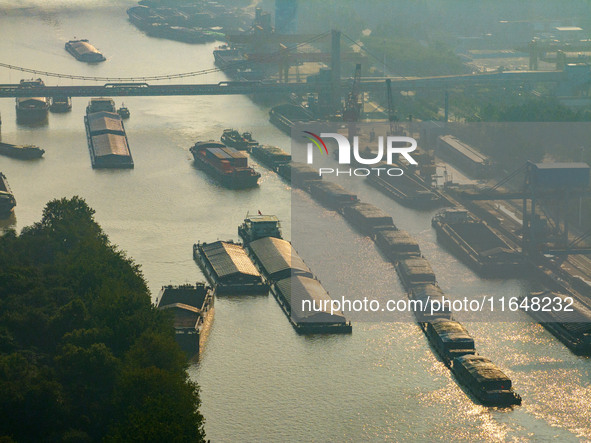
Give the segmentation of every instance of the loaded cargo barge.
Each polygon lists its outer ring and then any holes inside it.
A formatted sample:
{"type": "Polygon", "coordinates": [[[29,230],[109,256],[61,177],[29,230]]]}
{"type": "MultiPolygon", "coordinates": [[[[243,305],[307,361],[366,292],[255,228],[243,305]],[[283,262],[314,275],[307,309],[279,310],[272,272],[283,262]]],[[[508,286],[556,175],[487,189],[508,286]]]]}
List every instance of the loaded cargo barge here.
{"type": "Polygon", "coordinates": [[[313,198],[329,209],[337,210],[355,204],[359,201],[357,196],[351,193],[338,184],[330,181],[318,180],[319,176],[317,179],[310,181],[306,184],[302,184],[305,188],[307,184],[307,190],[313,198]]]}
{"type": "Polygon", "coordinates": [[[229,242],[217,241],[213,243],[198,243],[193,245],[193,257],[204,273],[211,285],[215,287],[216,294],[229,294],[233,295],[246,294],[267,294],[268,287],[263,281],[260,274],[240,244],[229,242]]]}
{"type": "MultiPolygon", "coordinates": [[[[591,310],[584,305],[572,296],[572,302],[567,298],[571,296],[555,292],[546,291],[548,292],[536,293],[520,297],[520,307],[525,299],[531,306],[532,298],[536,297],[541,300],[547,297],[552,302],[547,307],[560,305],[565,308],[571,309],[571,311],[549,309],[545,311],[541,309],[535,310],[529,308],[526,312],[557,338],[577,355],[587,356],[591,356],[591,310]]],[[[545,301],[540,303],[540,307],[546,306],[547,302],[545,301]]]]}
{"type": "Polygon", "coordinates": [[[16,205],[16,201],[5,175],[0,172],[0,217],[8,217],[12,213],[14,208],[16,205]]]}
{"type": "Polygon", "coordinates": [[[225,129],[222,134],[220,140],[225,146],[234,148],[238,150],[242,150],[250,152],[251,149],[259,145],[257,141],[252,138],[252,134],[249,132],[245,132],[241,133],[237,130],[233,129],[225,129]]]}
{"type": "Polygon", "coordinates": [[[319,334],[352,333],[352,324],[347,321],[342,312],[331,313],[326,310],[326,306],[330,306],[332,299],[294,248],[291,243],[281,238],[278,220],[275,216],[247,216],[244,222],[239,228],[239,233],[245,241],[245,246],[250,255],[271,289],[273,295],[298,334],[319,334]]]}
{"type": "Polygon", "coordinates": [[[287,153],[280,148],[275,146],[263,145],[259,145],[251,148],[250,154],[257,159],[260,163],[265,165],[275,172],[280,166],[288,164],[291,162],[291,155],[287,153]]]}
{"type": "Polygon", "coordinates": [[[342,207],[343,217],[357,228],[363,234],[369,236],[373,239],[376,235],[382,231],[396,231],[397,229],[393,222],[393,218],[379,208],[369,203],[358,202],[354,204],[342,207]]]}
{"type": "Polygon", "coordinates": [[[88,147],[93,169],[106,168],[121,168],[125,169],[134,167],[127,137],[121,116],[116,113],[115,105],[113,100],[108,98],[93,98],[87,107],[84,119],[86,131],[88,147]]]}
{"type": "Polygon", "coordinates": [[[67,52],[68,52],[78,60],[83,62],[92,63],[96,63],[101,62],[106,60],[102,53],[101,53],[86,39],[79,40],[73,40],[69,41],[65,44],[65,48],[67,52]]]}
{"type": "Polygon", "coordinates": [[[195,285],[163,286],[156,300],[157,309],[171,311],[173,315],[173,322],[176,341],[189,358],[200,355],[213,320],[214,310],[214,298],[212,289],[203,283],[199,283],[195,285]]]}
{"type": "Polygon", "coordinates": [[[420,209],[429,209],[444,205],[446,201],[438,192],[434,191],[424,183],[422,179],[411,173],[406,172],[402,175],[396,176],[370,174],[367,178],[368,183],[389,197],[405,206],[420,209]]]}
{"type": "Polygon", "coordinates": [[[15,145],[13,144],[0,142],[0,154],[10,157],[15,158],[27,160],[41,158],[45,152],[44,150],[36,146],[32,145],[15,145]]]}
{"type": "Polygon", "coordinates": [[[522,255],[503,240],[483,221],[471,216],[465,209],[445,209],[436,215],[432,220],[432,225],[436,231],[438,241],[447,246],[479,274],[490,277],[506,277],[521,274],[525,269],[526,263],[522,255]]]}
{"type": "Polygon", "coordinates": [[[258,179],[262,176],[252,168],[248,166],[247,156],[233,148],[226,147],[223,143],[212,141],[196,142],[190,149],[195,161],[198,166],[216,179],[225,186],[231,189],[243,189],[258,186],[258,179]]]}
{"type": "MultiPolygon", "coordinates": [[[[18,123],[42,123],[47,121],[49,106],[49,101],[47,97],[17,97],[15,100],[15,105],[17,120],[18,123]]],[[[20,88],[34,89],[46,86],[40,78],[35,80],[20,80],[20,88]]]]}
{"type": "Polygon", "coordinates": [[[453,359],[452,371],[458,380],[469,389],[472,394],[485,405],[498,406],[505,406],[520,405],[522,401],[520,396],[514,392],[512,385],[512,380],[488,359],[479,355],[467,354],[453,359]]]}

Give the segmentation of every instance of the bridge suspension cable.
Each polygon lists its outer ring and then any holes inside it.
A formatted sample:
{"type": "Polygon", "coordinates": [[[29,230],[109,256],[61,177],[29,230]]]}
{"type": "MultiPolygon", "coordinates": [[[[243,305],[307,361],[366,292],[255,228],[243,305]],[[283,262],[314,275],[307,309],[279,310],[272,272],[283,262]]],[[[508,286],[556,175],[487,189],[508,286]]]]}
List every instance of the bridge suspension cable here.
{"type": "MultiPolygon", "coordinates": [[[[0,68],[10,69],[42,76],[72,79],[86,81],[115,82],[137,82],[158,81],[199,76],[222,71],[219,67],[181,73],[138,77],[110,77],[88,76],[58,73],[22,67],[0,62],[0,68]]],[[[256,60],[243,60],[228,64],[224,68],[224,70],[242,68],[258,62],[272,60],[281,54],[281,51],[269,54],[256,60]]],[[[306,41],[288,47],[282,51],[293,51],[304,45],[310,44],[323,38],[330,34],[330,32],[325,32],[314,37],[306,41]]]]}

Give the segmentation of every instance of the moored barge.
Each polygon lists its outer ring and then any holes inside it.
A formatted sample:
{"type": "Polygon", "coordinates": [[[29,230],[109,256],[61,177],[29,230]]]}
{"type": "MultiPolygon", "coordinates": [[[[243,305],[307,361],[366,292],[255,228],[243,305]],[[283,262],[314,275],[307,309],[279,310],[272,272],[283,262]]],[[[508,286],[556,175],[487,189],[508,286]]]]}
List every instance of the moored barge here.
{"type": "Polygon", "coordinates": [[[293,125],[299,122],[308,122],[313,120],[313,115],[307,110],[301,106],[288,103],[274,106],[269,112],[270,122],[282,131],[290,136],[293,125]]]}
{"type": "Polygon", "coordinates": [[[90,63],[96,63],[101,62],[106,60],[102,53],[97,50],[87,39],[81,39],[79,40],[71,40],[65,43],[65,47],[66,51],[80,61],[90,63]]]}
{"type": "Polygon", "coordinates": [[[214,313],[214,298],[212,289],[203,283],[197,283],[196,285],[164,286],[159,293],[156,304],[158,309],[172,311],[175,336],[177,342],[189,358],[199,355],[202,350],[212,322],[214,313]]]}
{"type": "Polygon", "coordinates": [[[10,216],[13,210],[16,205],[16,200],[9,185],[5,175],[0,172],[0,217],[4,218],[10,216]]]}
{"type": "Polygon", "coordinates": [[[219,142],[213,141],[204,141],[202,142],[197,142],[190,150],[197,165],[219,181],[223,185],[232,189],[241,189],[254,187],[258,185],[258,180],[261,175],[252,168],[248,166],[247,156],[233,148],[230,148],[219,142]]]}
{"type": "Polygon", "coordinates": [[[268,289],[260,274],[240,244],[232,242],[217,241],[212,243],[198,243],[193,246],[193,257],[203,271],[211,285],[215,287],[216,294],[224,293],[233,295],[246,294],[266,294],[268,289]]]}
{"type": "Polygon", "coordinates": [[[522,255],[508,244],[491,229],[485,222],[470,215],[467,210],[454,208],[441,211],[432,219],[432,225],[436,231],[438,240],[447,246],[472,268],[481,275],[493,277],[506,277],[522,273],[525,267],[525,261],[522,255]]]}
{"type": "Polygon", "coordinates": [[[527,309],[527,313],[563,343],[577,355],[591,356],[591,310],[584,305],[572,296],[560,293],[547,291],[547,292],[534,293],[520,297],[520,307],[525,299],[530,307],[533,299],[537,298],[540,302],[540,309],[527,309]],[[563,309],[552,309],[559,306],[563,309]],[[546,305],[547,310],[541,309],[546,305]],[[551,301],[550,305],[546,300],[551,301]]]}
{"type": "Polygon", "coordinates": [[[8,143],[0,142],[0,154],[10,157],[27,160],[41,158],[45,152],[44,150],[36,146],[32,145],[16,145],[8,143]]]}
{"type": "Polygon", "coordinates": [[[71,111],[72,107],[72,101],[70,97],[50,97],[50,105],[49,110],[54,113],[63,113],[71,111]]]}
{"type": "MultiPolygon", "coordinates": [[[[15,105],[17,120],[18,123],[41,123],[47,121],[49,106],[49,101],[47,97],[36,96],[38,97],[17,97],[15,100],[16,104],[15,105]]],[[[31,89],[40,88],[45,86],[43,81],[40,78],[35,80],[20,80],[20,87],[31,89]]]]}

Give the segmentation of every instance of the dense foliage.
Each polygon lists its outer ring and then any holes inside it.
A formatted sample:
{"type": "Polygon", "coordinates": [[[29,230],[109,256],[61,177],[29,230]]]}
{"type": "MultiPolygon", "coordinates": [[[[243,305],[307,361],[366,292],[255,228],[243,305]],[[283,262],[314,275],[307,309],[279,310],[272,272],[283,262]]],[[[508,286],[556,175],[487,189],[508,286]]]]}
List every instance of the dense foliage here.
{"type": "Polygon", "coordinates": [[[0,441],[198,441],[204,441],[203,419],[198,410],[199,404],[198,387],[187,379],[186,359],[175,341],[170,317],[152,307],[148,290],[137,266],[109,243],[108,239],[93,217],[94,212],[81,198],[55,200],[47,204],[41,221],[27,228],[19,236],[10,231],[0,239],[0,441]]]}

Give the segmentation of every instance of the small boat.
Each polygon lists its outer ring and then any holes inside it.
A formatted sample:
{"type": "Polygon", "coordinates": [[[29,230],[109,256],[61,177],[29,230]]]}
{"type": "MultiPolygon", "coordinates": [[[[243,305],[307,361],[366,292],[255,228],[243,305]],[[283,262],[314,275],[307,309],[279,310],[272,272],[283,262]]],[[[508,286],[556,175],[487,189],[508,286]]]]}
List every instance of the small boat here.
{"type": "Polygon", "coordinates": [[[0,154],[10,157],[27,160],[41,158],[45,152],[44,150],[36,146],[32,145],[16,145],[8,143],[0,142],[0,154]]]}
{"type": "Polygon", "coordinates": [[[65,45],[65,49],[73,56],[78,60],[89,63],[96,63],[101,62],[106,60],[102,53],[101,53],[86,39],[79,40],[74,40],[68,41],[65,45]]]}
{"type": "Polygon", "coordinates": [[[125,106],[123,102],[122,105],[117,111],[117,112],[121,117],[122,119],[126,119],[130,117],[130,112],[128,108],[126,107],[125,106]]]}
{"type": "Polygon", "coordinates": [[[232,147],[239,150],[243,150],[250,151],[254,147],[258,146],[260,144],[252,138],[252,134],[249,132],[245,132],[240,135],[240,132],[234,129],[225,129],[220,139],[223,144],[229,147],[232,147]]]}

